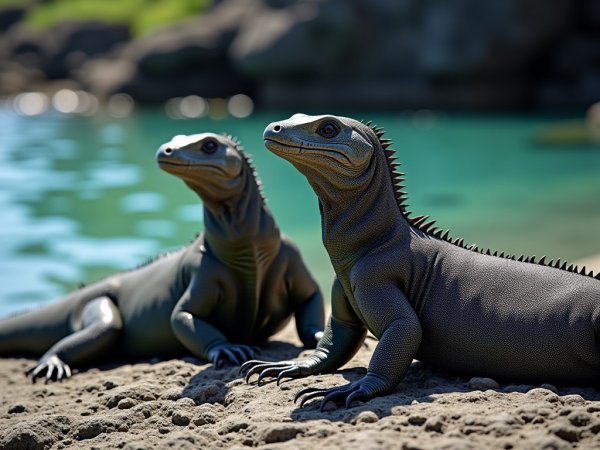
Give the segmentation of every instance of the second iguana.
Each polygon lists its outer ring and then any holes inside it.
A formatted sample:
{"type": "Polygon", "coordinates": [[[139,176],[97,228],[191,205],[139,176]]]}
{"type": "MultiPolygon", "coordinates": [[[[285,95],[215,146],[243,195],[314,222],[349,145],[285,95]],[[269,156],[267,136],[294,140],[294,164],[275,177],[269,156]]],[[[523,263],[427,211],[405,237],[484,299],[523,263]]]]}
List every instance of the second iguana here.
{"type": "Polygon", "coordinates": [[[511,257],[465,245],[464,239],[452,239],[425,216],[414,217],[407,211],[403,180],[389,140],[382,138],[383,130],[349,118],[329,115],[313,116],[298,114],[289,119],[269,124],[264,133],[265,145],[273,152],[289,161],[306,176],[317,195],[322,219],[323,241],[337,275],[332,294],[332,312],[322,340],[312,354],[303,359],[279,362],[251,361],[242,366],[247,378],[259,372],[259,381],[266,377],[296,377],[336,370],[351,359],[358,349],[368,328],[379,340],[365,376],[347,385],[330,389],[306,388],[297,395],[303,402],[323,396],[322,408],[328,400],[345,402],[347,407],[355,399],[367,400],[394,390],[403,378],[413,358],[459,374],[490,377],[520,383],[546,382],[561,385],[599,385],[600,378],[600,276],[568,264],[529,257],[511,257]]]}
{"type": "Polygon", "coordinates": [[[177,136],[159,148],[155,158],[162,169],[182,179],[204,202],[204,231],[192,242],[180,250],[163,255],[136,269],[117,274],[78,290],[61,299],[28,312],[0,320],[0,355],[24,354],[43,355],[29,372],[34,380],[38,377],[59,380],[71,376],[71,366],[92,362],[109,355],[130,358],[182,356],[189,353],[218,365],[227,361],[238,365],[256,355],[255,347],[284,326],[295,315],[298,333],[305,346],[314,348],[324,326],[322,294],[302,260],[298,249],[289,238],[281,234],[267,206],[253,165],[237,140],[225,135],[203,133],[189,136],[177,136]]]}

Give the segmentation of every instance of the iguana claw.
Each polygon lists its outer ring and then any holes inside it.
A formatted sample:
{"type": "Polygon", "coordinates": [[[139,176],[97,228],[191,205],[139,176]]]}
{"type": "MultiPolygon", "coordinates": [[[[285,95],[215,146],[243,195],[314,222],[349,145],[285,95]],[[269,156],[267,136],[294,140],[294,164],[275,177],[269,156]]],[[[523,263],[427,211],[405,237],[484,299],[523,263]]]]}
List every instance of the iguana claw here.
{"type": "Polygon", "coordinates": [[[44,377],[44,371],[46,371],[45,376],[45,383],[52,381],[61,381],[64,379],[71,377],[72,372],[69,366],[56,355],[52,355],[48,356],[43,356],[35,365],[25,370],[25,376],[31,376],[32,383],[35,383],[38,378],[44,377]]]}
{"type": "Polygon", "coordinates": [[[373,374],[368,374],[361,379],[345,385],[326,389],[320,388],[308,387],[301,390],[297,393],[294,399],[295,402],[301,399],[299,407],[302,408],[306,402],[318,397],[324,397],[321,401],[320,410],[323,411],[325,406],[329,401],[338,402],[344,402],[345,407],[349,408],[352,402],[356,400],[369,400],[392,390],[383,379],[373,374]]]}
{"type": "Polygon", "coordinates": [[[208,355],[211,361],[216,368],[221,368],[227,362],[236,365],[241,365],[246,361],[255,357],[261,353],[260,349],[255,346],[228,343],[219,345],[209,350],[208,355]]]}
{"type": "Polygon", "coordinates": [[[277,362],[272,362],[256,360],[249,361],[240,367],[240,374],[248,370],[244,378],[247,384],[251,376],[255,374],[259,375],[257,381],[259,385],[265,377],[270,377],[275,378],[278,386],[283,378],[297,378],[317,373],[320,371],[318,367],[319,361],[314,355],[305,358],[296,360],[292,360],[277,362]]]}
{"type": "Polygon", "coordinates": [[[245,377],[245,382],[248,383],[252,375],[259,374],[258,381],[259,386],[263,378],[269,376],[278,378],[281,373],[293,368],[294,366],[293,362],[291,361],[272,362],[259,360],[251,360],[244,363],[240,368],[239,373],[241,374],[247,370],[245,377]]]}

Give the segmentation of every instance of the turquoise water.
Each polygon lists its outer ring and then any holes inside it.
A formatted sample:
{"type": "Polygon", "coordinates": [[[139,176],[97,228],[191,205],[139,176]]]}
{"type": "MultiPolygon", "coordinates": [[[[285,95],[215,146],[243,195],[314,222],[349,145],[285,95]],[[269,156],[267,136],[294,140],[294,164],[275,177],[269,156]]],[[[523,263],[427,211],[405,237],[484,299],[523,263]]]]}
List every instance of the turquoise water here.
{"type": "MultiPolygon", "coordinates": [[[[327,296],[333,273],[320,239],[320,229],[316,198],[303,177],[289,164],[264,150],[260,134],[268,122],[289,116],[285,113],[260,113],[246,119],[225,119],[171,120],[159,109],[146,109],[119,120],[102,114],[92,117],[77,117],[52,113],[25,118],[5,110],[0,113],[0,315],[33,306],[65,294],[83,281],[90,282],[114,272],[132,267],[159,253],[185,245],[201,227],[202,210],[199,200],[181,181],[159,170],[154,161],[155,148],[175,135],[206,131],[227,132],[238,136],[253,157],[262,179],[269,204],[283,231],[298,241],[308,263],[327,296]]],[[[436,217],[441,226],[473,243],[518,254],[525,253],[572,260],[600,252],[600,148],[545,148],[533,144],[533,134],[553,120],[537,117],[458,117],[355,113],[356,118],[371,119],[388,130],[387,137],[392,138],[406,174],[412,212],[436,217]]]]}

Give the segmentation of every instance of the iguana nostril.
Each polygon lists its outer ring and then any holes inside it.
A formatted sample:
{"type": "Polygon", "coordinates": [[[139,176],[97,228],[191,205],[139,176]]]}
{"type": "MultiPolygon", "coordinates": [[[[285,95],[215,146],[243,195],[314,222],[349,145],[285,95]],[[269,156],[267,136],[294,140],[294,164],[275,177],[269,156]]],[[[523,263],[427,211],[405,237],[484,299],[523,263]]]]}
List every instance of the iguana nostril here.
{"type": "Polygon", "coordinates": [[[164,154],[169,155],[173,153],[173,149],[168,147],[163,150],[164,154]]]}
{"type": "Polygon", "coordinates": [[[273,127],[273,131],[276,132],[277,132],[281,131],[281,127],[280,125],[276,125],[273,127]]]}

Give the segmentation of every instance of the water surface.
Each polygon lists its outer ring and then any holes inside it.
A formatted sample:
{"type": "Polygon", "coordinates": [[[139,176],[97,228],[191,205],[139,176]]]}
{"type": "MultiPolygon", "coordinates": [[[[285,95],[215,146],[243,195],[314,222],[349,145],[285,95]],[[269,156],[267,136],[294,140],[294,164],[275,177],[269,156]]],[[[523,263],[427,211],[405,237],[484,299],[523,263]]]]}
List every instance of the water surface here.
{"type": "MultiPolygon", "coordinates": [[[[198,198],[179,180],[159,170],[153,158],[157,147],[174,135],[211,131],[235,134],[254,157],[271,208],[283,231],[298,241],[307,262],[328,297],[333,273],[320,239],[320,227],[316,198],[303,177],[290,165],[264,149],[261,136],[266,123],[289,116],[285,113],[261,113],[245,119],[225,119],[171,120],[159,109],[143,109],[126,118],[115,119],[103,114],[88,118],[52,113],[27,118],[0,109],[0,304],[0,315],[52,300],[77,287],[80,282],[90,282],[117,271],[131,268],[157,254],[185,245],[202,227],[202,207],[198,198]]],[[[436,217],[440,225],[472,243],[518,254],[532,254],[572,260],[600,252],[600,149],[586,147],[546,148],[535,145],[532,138],[536,131],[553,121],[542,117],[455,117],[402,114],[353,113],[355,117],[369,119],[386,128],[406,172],[411,211],[436,217]]]]}

